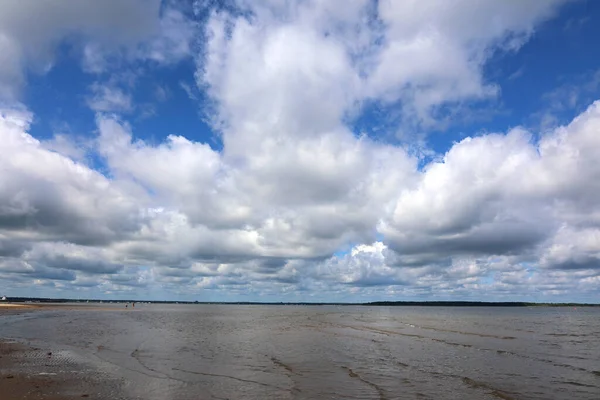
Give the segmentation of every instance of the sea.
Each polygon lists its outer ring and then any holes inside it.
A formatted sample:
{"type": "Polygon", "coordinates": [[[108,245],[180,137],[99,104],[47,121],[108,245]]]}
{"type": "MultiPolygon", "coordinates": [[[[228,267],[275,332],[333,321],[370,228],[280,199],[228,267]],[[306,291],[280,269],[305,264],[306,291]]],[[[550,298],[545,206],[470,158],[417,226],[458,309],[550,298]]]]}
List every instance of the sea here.
{"type": "Polygon", "coordinates": [[[83,379],[106,379],[108,390],[97,396],[114,399],[188,400],[207,399],[600,399],[600,307],[472,307],[342,306],[143,304],[137,303],[134,309],[120,304],[107,304],[71,309],[67,307],[46,308],[17,315],[0,316],[0,338],[53,349],[52,368],[59,372],[80,373],[83,379]]]}

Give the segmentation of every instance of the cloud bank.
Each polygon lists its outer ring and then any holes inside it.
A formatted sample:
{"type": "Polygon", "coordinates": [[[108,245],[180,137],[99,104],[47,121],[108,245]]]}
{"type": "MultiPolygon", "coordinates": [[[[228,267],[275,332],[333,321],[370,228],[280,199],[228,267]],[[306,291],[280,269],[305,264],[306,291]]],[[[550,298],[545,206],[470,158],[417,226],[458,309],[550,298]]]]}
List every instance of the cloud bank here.
{"type": "MultiPolygon", "coordinates": [[[[171,135],[161,142],[144,140],[119,113],[131,110],[133,99],[115,87],[95,85],[87,104],[97,113],[86,159],[64,138],[40,140],[28,134],[34,116],[22,106],[5,107],[0,114],[0,281],[24,292],[34,284],[52,293],[90,293],[105,296],[123,296],[216,299],[360,300],[377,299],[514,299],[591,298],[600,285],[600,166],[600,103],[595,103],[567,125],[540,134],[518,126],[507,131],[467,137],[425,164],[404,144],[356,131],[351,122],[374,102],[401,120],[397,134],[418,141],[456,112],[465,112],[470,104],[501,97],[501,88],[484,76],[484,66],[493,53],[518,51],[540,24],[555,15],[561,2],[518,1],[490,2],[463,1],[455,3],[345,1],[342,8],[335,2],[238,2],[222,8],[196,3],[195,19],[174,8],[159,12],[159,4],[108,2],[79,10],[64,2],[67,13],[50,13],[40,22],[38,31],[23,31],[15,24],[0,22],[0,48],[13,49],[14,59],[0,69],[0,88],[5,99],[17,99],[28,68],[51,64],[57,43],[76,33],[80,41],[82,67],[92,74],[103,74],[117,58],[126,64],[138,59],[159,64],[189,56],[195,61],[197,87],[210,101],[202,105],[224,146],[221,150],[183,136],[171,135]]],[[[14,20],[29,19],[30,3],[3,4],[14,20]]]]}

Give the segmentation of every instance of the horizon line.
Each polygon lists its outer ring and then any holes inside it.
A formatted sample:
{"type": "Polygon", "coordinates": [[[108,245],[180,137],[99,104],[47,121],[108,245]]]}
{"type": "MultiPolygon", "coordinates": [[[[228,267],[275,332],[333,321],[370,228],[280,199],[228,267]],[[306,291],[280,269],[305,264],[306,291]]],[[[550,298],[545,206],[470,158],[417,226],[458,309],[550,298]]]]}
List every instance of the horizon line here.
{"type": "Polygon", "coordinates": [[[80,303],[84,302],[97,303],[142,303],[165,304],[207,304],[240,305],[328,305],[351,306],[492,306],[503,307],[554,306],[575,306],[600,307],[600,303],[560,302],[536,302],[514,301],[482,301],[448,300],[433,300],[415,301],[411,300],[356,302],[303,302],[269,301],[265,302],[257,301],[189,301],[167,300],[144,300],[122,299],[96,299],[50,298],[26,297],[7,297],[1,302],[12,303],[38,302],[41,303],[80,303]]]}

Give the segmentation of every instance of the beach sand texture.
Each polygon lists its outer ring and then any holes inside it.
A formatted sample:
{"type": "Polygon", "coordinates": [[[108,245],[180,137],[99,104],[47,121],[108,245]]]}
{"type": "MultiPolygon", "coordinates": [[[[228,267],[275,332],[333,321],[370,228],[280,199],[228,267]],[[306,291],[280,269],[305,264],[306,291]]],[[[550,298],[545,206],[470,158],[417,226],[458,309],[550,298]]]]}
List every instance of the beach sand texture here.
{"type": "Polygon", "coordinates": [[[63,352],[55,352],[11,341],[0,341],[0,399],[5,400],[66,400],[88,398],[110,398],[109,393],[118,386],[110,381],[93,374],[87,375],[86,368],[63,352]]]}
{"type": "MultiPolygon", "coordinates": [[[[87,368],[84,362],[68,352],[50,347],[39,347],[22,340],[17,341],[9,338],[0,338],[0,400],[55,400],[92,399],[119,399],[120,383],[116,380],[99,373],[96,369],[87,368]]],[[[55,305],[42,305],[1,303],[0,308],[0,317],[23,315],[41,309],[53,309],[55,305]]]]}

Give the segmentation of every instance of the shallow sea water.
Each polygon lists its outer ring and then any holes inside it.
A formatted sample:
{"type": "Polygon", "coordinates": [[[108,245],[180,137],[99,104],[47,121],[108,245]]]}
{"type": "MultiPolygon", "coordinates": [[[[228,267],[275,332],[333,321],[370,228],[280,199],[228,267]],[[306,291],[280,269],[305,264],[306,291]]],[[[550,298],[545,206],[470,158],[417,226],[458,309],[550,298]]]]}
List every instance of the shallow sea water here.
{"type": "Polygon", "coordinates": [[[537,307],[525,308],[495,308],[312,306],[166,305],[136,304],[135,310],[112,304],[106,309],[48,309],[0,318],[0,336],[58,349],[86,366],[85,372],[121,381],[119,398],[159,400],[218,399],[600,399],[600,308],[537,307]]]}

